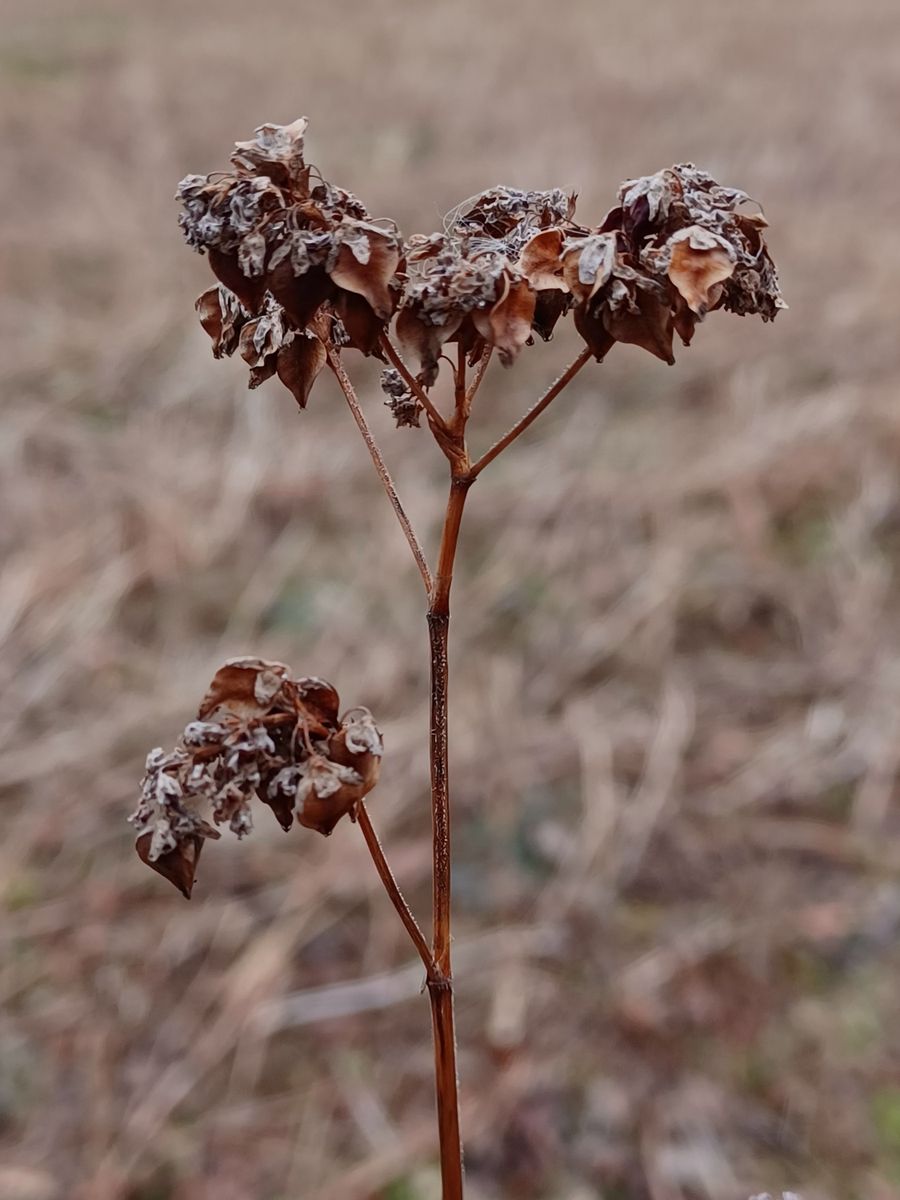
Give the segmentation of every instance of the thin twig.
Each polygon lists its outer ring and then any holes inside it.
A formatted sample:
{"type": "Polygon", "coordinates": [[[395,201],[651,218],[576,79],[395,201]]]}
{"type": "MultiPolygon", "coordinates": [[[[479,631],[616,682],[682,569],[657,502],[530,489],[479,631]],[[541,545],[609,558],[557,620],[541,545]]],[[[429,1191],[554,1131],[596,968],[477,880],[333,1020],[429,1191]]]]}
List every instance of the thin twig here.
{"type": "Polygon", "coordinates": [[[527,429],[569,383],[593,355],[587,347],[581,353],[540,399],[525,413],[515,425],[473,464],[468,473],[468,477],[474,480],[488,464],[492,461],[527,429]]]}
{"type": "Polygon", "coordinates": [[[430,597],[432,589],[432,578],[420,543],[401,503],[392,479],[360,406],[355,390],[341,363],[339,355],[333,347],[328,347],[329,362],[365,442],[379,477],[405,535],[425,586],[426,592],[430,597]]]}
{"type": "Polygon", "coordinates": [[[383,333],[380,340],[381,345],[393,365],[427,413],[430,420],[443,434],[448,432],[445,419],[437,409],[424,389],[406,365],[396,347],[387,334],[383,333]]]}
{"type": "Polygon", "coordinates": [[[465,407],[467,414],[472,402],[480,387],[492,358],[493,350],[493,345],[486,344],[483,352],[478,362],[475,374],[466,394],[465,407]]]}
{"type": "Polygon", "coordinates": [[[381,844],[364,803],[360,801],[357,808],[358,823],[379,876],[390,899],[424,964],[428,975],[433,975],[434,964],[432,954],[427,941],[400,889],[384,854],[381,844]]]}

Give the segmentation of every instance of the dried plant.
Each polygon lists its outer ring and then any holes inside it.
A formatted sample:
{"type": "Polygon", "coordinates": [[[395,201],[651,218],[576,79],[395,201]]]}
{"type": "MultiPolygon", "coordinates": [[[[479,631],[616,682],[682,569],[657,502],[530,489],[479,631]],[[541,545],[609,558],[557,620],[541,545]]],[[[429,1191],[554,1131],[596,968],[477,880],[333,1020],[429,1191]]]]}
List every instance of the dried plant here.
{"type": "Polygon", "coordinates": [[[382,740],[369,710],[354,707],[340,719],[337,692],[320,678],[293,678],[285,665],[254,659],[231,659],[216,674],[198,712],[171,753],[150,752],[136,822],[138,855],[190,897],[201,848],[226,823],[239,838],[252,829],[254,797],[269,807],[286,831],[296,823],[328,835],[343,815],[358,822],[382,882],[423,961],[432,1009],[442,1181],[445,1200],[458,1200],[463,1190],[450,949],[451,854],[447,724],[449,599],[461,523],[468,490],[484,469],[525,431],[592,358],[601,362],[617,343],[633,344],[672,364],[675,338],[689,346],[698,325],[715,309],[772,320],[785,305],[764,239],[765,220],[739,189],[724,187],[690,163],[622,184],[615,205],[595,226],[575,221],[576,197],[560,189],[527,192],[496,186],[456,207],[438,232],[404,241],[393,221],[373,218],[355,195],[325,180],[304,157],[305,117],[285,126],[263,125],[249,141],[237,143],[228,172],[186,177],[178,188],[187,243],[207,256],[216,280],[195,305],[216,357],[239,353],[249,367],[251,389],[276,374],[303,409],[316,379],[327,364],[338,381],[414,556],[426,592],[431,661],[431,801],[433,832],[433,930],[426,939],[396,884],[362,800],[378,779],[382,740]],[[384,361],[381,386],[398,427],[427,427],[449,463],[450,488],[434,574],[403,507],[342,361],[348,348],[384,361]],[[465,437],[476,397],[494,353],[506,368],[569,313],[585,347],[561,376],[489,450],[472,460],[465,437]],[[441,412],[431,395],[443,363],[453,375],[453,412],[441,412]]]}

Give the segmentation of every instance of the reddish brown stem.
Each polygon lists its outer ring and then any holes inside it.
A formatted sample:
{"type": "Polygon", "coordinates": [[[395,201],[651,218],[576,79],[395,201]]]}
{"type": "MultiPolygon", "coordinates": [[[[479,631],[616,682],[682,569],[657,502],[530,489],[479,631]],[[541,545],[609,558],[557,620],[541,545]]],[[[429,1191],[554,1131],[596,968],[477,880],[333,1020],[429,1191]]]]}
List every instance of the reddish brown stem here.
{"type": "Polygon", "coordinates": [[[529,427],[591,357],[586,349],[522,418],[472,466],[469,461],[464,435],[470,405],[490,361],[490,348],[485,350],[470,386],[466,389],[462,352],[456,368],[456,413],[453,425],[448,426],[406,367],[389,338],[383,337],[384,350],[428,412],[431,429],[451,464],[451,482],[435,575],[431,578],[418,542],[400,505],[390,477],[336,353],[329,350],[330,361],[372,456],[429,590],[428,622],[431,672],[430,705],[430,759],[433,848],[433,939],[430,949],[394,878],[364,805],[359,806],[359,823],[377,871],[394,906],[424,964],[432,1015],[443,1200],[463,1200],[463,1172],[459,1117],[457,1065],[451,959],[451,837],[448,758],[448,642],[450,618],[450,593],[463,513],[468,492],[479,473],[529,427]]]}
{"type": "Polygon", "coordinates": [[[493,354],[493,348],[489,343],[484,349],[475,370],[475,374],[466,394],[465,403],[466,414],[468,414],[472,402],[480,387],[489,365],[493,354]]]}
{"type": "Polygon", "coordinates": [[[357,808],[357,820],[379,876],[391,901],[422,960],[429,978],[433,977],[433,957],[427,941],[400,889],[387,861],[381,844],[364,803],[360,801],[357,808]]]}
{"type": "Polygon", "coordinates": [[[431,1005],[435,1060],[435,1077],[437,1100],[442,1188],[442,1200],[463,1200],[464,1177],[458,1103],[458,1085],[453,991],[449,980],[444,983],[429,980],[428,988],[431,1005]]]}
{"type": "Polygon", "coordinates": [[[342,365],[338,352],[330,346],[328,352],[329,362],[367,447],[377,472],[409,545],[423,581],[426,591],[430,595],[433,585],[431,575],[423,551],[409,519],[401,503],[394,484],[379,448],[372,434],[360,405],[354,388],[342,365]]]}
{"type": "MultiPolygon", "coordinates": [[[[454,476],[451,483],[428,618],[431,659],[431,697],[430,752],[433,847],[433,955],[438,978],[428,982],[434,1033],[437,1099],[441,1149],[441,1165],[444,1200],[461,1200],[463,1183],[451,961],[451,845],[448,754],[448,671],[449,597],[463,511],[471,480],[454,476]]],[[[465,458],[464,447],[459,457],[465,458]]]]}
{"type": "Polygon", "coordinates": [[[544,394],[503,437],[498,440],[471,468],[468,474],[473,479],[477,477],[485,467],[501,453],[528,428],[571,381],[592,356],[592,352],[586,348],[544,394]]]}

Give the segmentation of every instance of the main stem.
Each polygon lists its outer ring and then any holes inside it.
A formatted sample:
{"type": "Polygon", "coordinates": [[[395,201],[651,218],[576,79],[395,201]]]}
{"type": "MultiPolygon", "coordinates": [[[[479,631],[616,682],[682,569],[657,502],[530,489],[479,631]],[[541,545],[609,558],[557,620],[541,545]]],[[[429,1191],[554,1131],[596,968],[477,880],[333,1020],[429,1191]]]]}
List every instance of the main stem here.
{"type": "Polygon", "coordinates": [[[383,348],[428,413],[430,427],[450,463],[451,480],[436,571],[432,579],[421,550],[337,353],[331,348],[328,356],[419,566],[429,597],[427,617],[430,646],[430,760],[433,842],[433,939],[428,945],[393,876],[363,804],[358,812],[360,826],[383,884],[424,963],[432,1015],[443,1200],[464,1200],[451,959],[451,840],[448,771],[448,641],[450,618],[449,600],[462,517],[468,491],[480,472],[513,442],[535,421],[591,357],[585,349],[528,412],[474,464],[470,463],[465,442],[465,428],[471,404],[490,360],[490,348],[485,349],[472,384],[466,388],[464,355],[460,349],[456,371],[456,410],[450,424],[439,414],[386,335],[382,339],[383,348]]]}
{"type": "Polygon", "coordinates": [[[471,480],[454,474],[447,505],[438,563],[427,616],[431,656],[430,754],[433,840],[433,952],[434,970],[427,982],[432,1011],[443,1200],[463,1200],[462,1148],[460,1135],[451,957],[451,842],[448,773],[448,672],[449,596],[462,515],[471,480]]]}

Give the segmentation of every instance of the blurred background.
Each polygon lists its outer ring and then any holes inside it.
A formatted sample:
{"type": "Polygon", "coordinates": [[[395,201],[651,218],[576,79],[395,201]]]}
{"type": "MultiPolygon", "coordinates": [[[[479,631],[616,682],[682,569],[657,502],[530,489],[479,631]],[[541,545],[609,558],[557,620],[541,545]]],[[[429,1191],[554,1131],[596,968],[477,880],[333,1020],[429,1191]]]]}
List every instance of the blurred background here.
{"type": "MultiPolygon", "coordinates": [[[[209,269],[181,243],[172,193],[183,174],[225,168],[232,143],[263,123],[309,115],[308,158],[408,233],[432,231],[456,202],[494,184],[577,189],[582,221],[599,221],[623,179],[691,159],[763,203],[790,310],[774,326],[714,313],[672,370],[631,346],[586,369],[529,435],[487,473],[471,496],[454,596],[452,732],[455,799],[455,946],[464,1115],[471,1200],[734,1200],[793,1188],[807,1200],[896,1200],[900,1195],[900,814],[896,803],[900,752],[900,436],[897,261],[900,254],[900,11],[895,0],[711,0],[290,3],[286,0],[4,0],[0,47],[1,178],[0,731],[2,957],[0,961],[0,1196],[18,1200],[436,1200],[429,1017],[418,964],[349,822],[326,841],[302,829],[285,836],[262,807],[253,838],[208,847],[191,904],[137,861],[128,824],[148,748],[172,743],[224,657],[250,652],[332,679],[347,702],[371,705],[387,737],[384,779],[369,806],[408,897],[424,920],[430,903],[426,741],[427,656],[419,579],[340,394],[324,377],[304,414],[276,381],[249,395],[240,361],[215,362],[192,309],[209,269]]],[[[370,361],[348,360],[408,508],[433,554],[444,497],[444,462],[424,430],[394,430],[370,361]]],[[[578,350],[572,329],[489,375],[472,427],[475,447],[488,445],[578,350]]]]}

